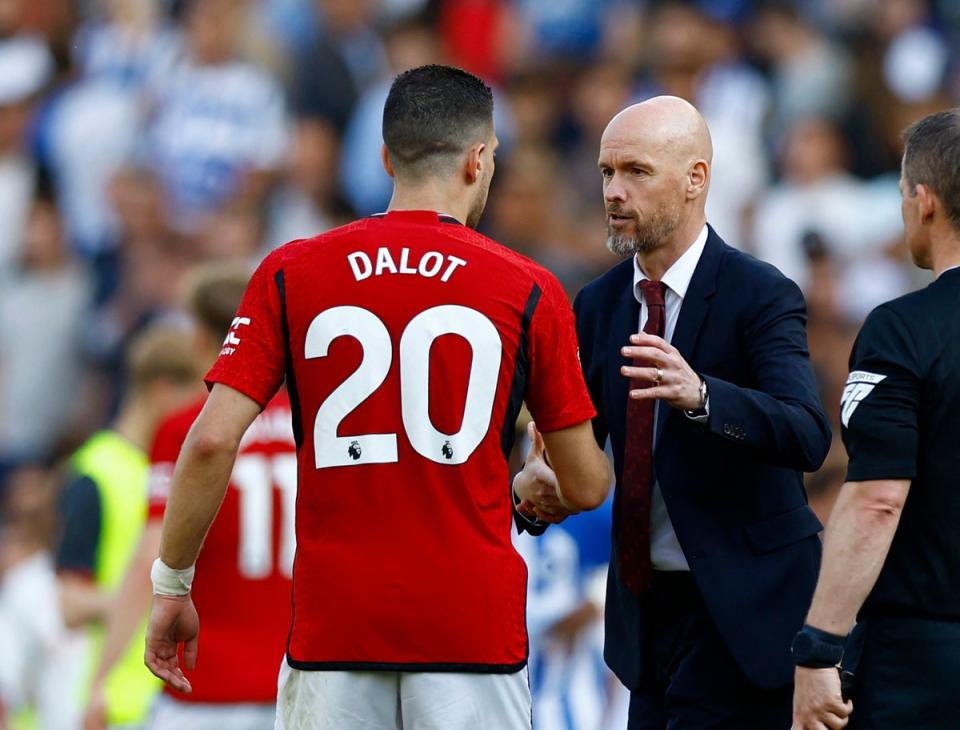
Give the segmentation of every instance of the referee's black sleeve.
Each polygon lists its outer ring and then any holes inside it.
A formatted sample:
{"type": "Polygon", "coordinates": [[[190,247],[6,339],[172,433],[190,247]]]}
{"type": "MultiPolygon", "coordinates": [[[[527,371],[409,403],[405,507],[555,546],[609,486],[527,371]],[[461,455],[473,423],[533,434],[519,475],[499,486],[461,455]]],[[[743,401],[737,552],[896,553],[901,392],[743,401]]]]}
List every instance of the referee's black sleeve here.
{"type": "Polygon", "coordinates": [[[919,394],[922,374],[919,370],[917,351],[908,323],[897,311],[885,305],[875,310],[867,319],[854,345],[850,360],[850,372],[841,401],[841,418],[842,436],[849,458],[847,481],[861,481],[887,479],[911,479],[916,476],[917,466],[919,394]]]}

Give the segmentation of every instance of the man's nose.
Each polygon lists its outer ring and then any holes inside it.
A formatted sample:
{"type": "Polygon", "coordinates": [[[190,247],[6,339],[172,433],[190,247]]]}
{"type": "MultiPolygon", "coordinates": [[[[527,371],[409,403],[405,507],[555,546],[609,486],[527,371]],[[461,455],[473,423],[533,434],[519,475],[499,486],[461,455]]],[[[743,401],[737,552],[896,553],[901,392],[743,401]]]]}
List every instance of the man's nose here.
{"type": "Polygon", "coordinates": [[[618,174],[613,174],[607,181],[604,187],[604,199],[608,202],[623,202],[626,198],[625,189],[622,183],[622,179],[618,174]]]}

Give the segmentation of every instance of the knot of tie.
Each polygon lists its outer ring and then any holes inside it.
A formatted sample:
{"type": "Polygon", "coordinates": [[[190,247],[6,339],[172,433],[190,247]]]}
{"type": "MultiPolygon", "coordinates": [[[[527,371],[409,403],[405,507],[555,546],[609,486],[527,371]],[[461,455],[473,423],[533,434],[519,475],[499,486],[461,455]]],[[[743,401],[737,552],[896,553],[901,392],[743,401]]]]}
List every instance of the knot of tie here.
{"type": "Polygon", "coordinates": [[[665,294],[667,287],[662,281],[655,281],[647,279],[639,283],[641,293],[648,307],[665,307],[665,294]]]}

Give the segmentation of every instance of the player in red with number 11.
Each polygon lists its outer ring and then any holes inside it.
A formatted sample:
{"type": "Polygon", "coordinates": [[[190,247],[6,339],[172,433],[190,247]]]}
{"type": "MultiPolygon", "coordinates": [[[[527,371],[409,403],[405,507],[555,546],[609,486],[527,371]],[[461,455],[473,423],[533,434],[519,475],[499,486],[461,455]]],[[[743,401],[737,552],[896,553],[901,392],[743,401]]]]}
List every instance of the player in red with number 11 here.
{"type": "Polygon", "coordinates": [[[176,652],[182,643],[188,666],[198,647],[198,618],[189,594],[195,560],[221,500],[243,432],[286,379],[299,455],[292,623],[279,683],[277,728],[351,729],[358,727],[510,730],[530,727],[530,697],[526,675],[525,566],[509,539],[514,517],[507,462],[517,415],[524,400],[536,420],[558,478],[558,498],[577,510],[597,507],[606,496],[610,470],[589,426],[594,413],[579,366],[572,310],[558,281],[543,268],[473,231],[483,209],[494,167],[495,136],[490,89],[460,69],[429,65],[403,73],[392,85],[384,110],[384,162],[396,185],[388,212],[277,249],[264,260],[247,287],[228,346],[206,378],[213,389],[178,459],[153,576],[155,597],[146,647],[147,666],[175,687],[185,682],[176,652]]]}

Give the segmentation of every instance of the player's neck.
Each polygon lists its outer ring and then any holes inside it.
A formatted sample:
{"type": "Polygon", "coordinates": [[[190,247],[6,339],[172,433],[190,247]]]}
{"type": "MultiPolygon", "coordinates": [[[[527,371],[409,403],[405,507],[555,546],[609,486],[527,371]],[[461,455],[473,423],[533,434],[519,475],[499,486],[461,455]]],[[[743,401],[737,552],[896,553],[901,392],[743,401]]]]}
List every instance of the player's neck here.
{"type": "Polygon", "coordinates": [[[453,192],[427,187],[402,189],[395,187],[391,200],[386,211],[423,210],[430,210],[451,216],[462,223],[466,221],[470,205],[453,192]]]}
{"type": "Polygon", "coordinates": [[[145,451],[149,448],[154,425],[154,420],[145,405],[134,402],[123,405],[112,425],[112,430],[135,446],[145,451]]]}

